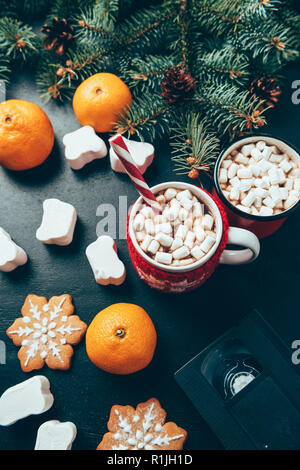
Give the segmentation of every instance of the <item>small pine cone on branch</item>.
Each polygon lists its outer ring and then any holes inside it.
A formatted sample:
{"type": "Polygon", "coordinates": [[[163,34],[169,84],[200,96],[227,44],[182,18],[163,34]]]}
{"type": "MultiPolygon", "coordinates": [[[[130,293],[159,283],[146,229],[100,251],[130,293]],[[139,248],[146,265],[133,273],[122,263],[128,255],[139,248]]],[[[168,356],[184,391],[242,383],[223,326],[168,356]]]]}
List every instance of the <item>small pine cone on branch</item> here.
{"type": "Polygon", "coordinates": [[[276,78],[272,77],[262,77],[255,80],[251,83],[250,88],[250,92],[256,97],[258,97],[265,101],[265,104],[269,107],[274,108],[277,103],[282,92],[277,82],[276,78]]]}
{"type": "Polygon", "coordinates": [[[74,32],[74,28],[69,24],[65,18],[60,19],[53,17],[51,26],[46,24],[42,27],[41,32],[47,36],[44,41],[44,48],[48,50],[54,50],[56,54],[60,56],[64,55],[68,48],[72,47],[75,43],[74,32]]]}
{"type": "Polygon", "coordinates": [[[161,95],[164,99],[167,104],[172,105],[182,106],[188,101],[192,99],[194,95],[196,90],[196,86],[195,81],[191,74],[186,72],[183,67],[174,66],[165,73],[163,80],[161,83],[161,95]]]}

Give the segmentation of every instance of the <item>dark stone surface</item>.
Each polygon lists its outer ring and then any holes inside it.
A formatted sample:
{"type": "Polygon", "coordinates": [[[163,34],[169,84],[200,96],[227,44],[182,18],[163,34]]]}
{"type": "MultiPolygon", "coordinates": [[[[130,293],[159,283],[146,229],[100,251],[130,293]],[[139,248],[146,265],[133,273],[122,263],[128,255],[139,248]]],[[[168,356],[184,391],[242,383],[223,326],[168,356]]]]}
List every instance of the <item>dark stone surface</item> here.
{"type": "MultiPolygon", "coordinates": [[[[190,432],[185,449],[218,449],[223,447],[175,382],[173,376],[174,372],[247,313],[255,305],[290,347],[292,340],[300,338],[299,295],[299,246],[300,212],[293,214],[278,233],[262,242],[262,254],[255,263],[239,267],[221,266],[206,284],[197,291],[179,296],[170,296],[150,289],[139,280],[130,263],[125,240],[117,240],[119,253],[127,268],[127,281],[120,287],[101,287],[96,284],[85,255],[85,247],[96,239],[97,207],[103,203],[111,203],[118,209],[119,196],[127,196],[129,205],[136,199],[136,191],[126,176],[111,171],[108,159],[92,163],[81,171],[73,172],[64,160],[62,138],[65,133],[79,127],[70,105],[64,107],[51,103],[43,106],[53,123],[56,136],[55,150],[44,165],[30,172],[15,173],[4,170],[0,171],[0,223],[29,254],[30,260],[27,265],[10,274],[0,273],[0,339],[7,344],[7,365],[0,365],[0,395],[9,387],[34,375],[22,373],[17,356],[17,349],[5,335],[5,330],[20,313],[20,309],[28,292],[49,297],[65,292],[72,294],[77,313],[88,324],[102,308],[117,302],[131,302],[141,305],[150,315],[157,329],[158,345],[153,361],[144,371],[130,376],[115,376],[99,371],[87,358],[84,342],[76,348],[71,368],[68,372],[53,371],[45,368],[40,372],[50,379],[55,402],[51,410],[43,415],[28,418],[10,427],[0,429],[0,449],[30,449],[34,447],[37,430],[40,424],[50,419],[69,420],[77,424],[78,434],[73,449],[95,449],[105,431],[110,409],[113,404],[133,405],[156,396],[167,411],[169,418],[190,432]],[[41,220],[43,199],[57,197],[76,206],[79,217],[73,242],[69,247],[45,246],[34,237],[41,220]]],[[[300,78],[299,66],[290,68],[286,90],[280,104],[270,117],[270,125],[262,131],[284,138],[300,148],[299,119],[300,106],[291,103],[291,82],[300,78]]],[[[167,147],[156,148],[155,162],[145,175],[150,184],[174,179],[173,168],[167,147]]],[[[31,77],[23,75],[17,78],[8,92],[8,98],[28,99],[41,104],[31,77]]]]}

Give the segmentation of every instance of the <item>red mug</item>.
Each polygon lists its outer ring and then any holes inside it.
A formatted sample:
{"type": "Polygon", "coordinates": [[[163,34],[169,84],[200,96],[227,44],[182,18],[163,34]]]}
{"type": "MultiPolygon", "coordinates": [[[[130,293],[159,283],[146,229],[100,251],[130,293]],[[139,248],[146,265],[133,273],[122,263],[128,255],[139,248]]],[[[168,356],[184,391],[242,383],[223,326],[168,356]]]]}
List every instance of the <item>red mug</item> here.
{"type": "Polygon", "coordinates": [[[181,293],[190,291],[202,285],[213,273],[216,268],[219,264],[241,264],[248,263],[256,259],[259,254],[260,246],[258,239],[254,234],[246,230],[234,227],[229,227],[226,215],[224,211],[215,200],[212,195],[200,188],[190,184],[181,182],[165,182],[157,185],[151,188],[154,194],[169,187],[173,187],[177,189],[189,189],[202,203],[206,205],[214,216],[216,221],[216,234],[217,238],[215,246],[203,257],[199,260],[187,266],[179,267],[162,265],[151,258],[142,251],[136,239],[133,227],[133,220],[140,206],[142,201],[141,197],[135,202],[128,217],[127,226],[127,242],[132,263],[140,278],[151,287],[169,293],[181,293]],[[240,250],[234,250],[226,249],[226,244],[239,245],[245,249],[240,250]]]}
{"type": "Polygon", "coordinates": [[[223,207],[226,212],[230,225],[246,229],[254,233],[260,239],[267,237],[277,231],[285,221],[290,214],[296,210],[300,204],[300,200],[293,206],[289,209],[279,214],[268,216],[259,216],[246,213],[235,207],[224,195],[219,183],[219,170],[222,162],[232,151],[236,150],[246,144],[254,143],[260,140],[264,141],[269,145],[278,147],[282,152],[287,154],[293,158],[300,167],[300,156],[298,151],[291,145],[281,139],[269,136],[269,135],[262,134],[255,136],[250,136],[237,140],[224,150],[221,153],[216,163],[214,173],[214,184],[213,195],[223,207]]]}

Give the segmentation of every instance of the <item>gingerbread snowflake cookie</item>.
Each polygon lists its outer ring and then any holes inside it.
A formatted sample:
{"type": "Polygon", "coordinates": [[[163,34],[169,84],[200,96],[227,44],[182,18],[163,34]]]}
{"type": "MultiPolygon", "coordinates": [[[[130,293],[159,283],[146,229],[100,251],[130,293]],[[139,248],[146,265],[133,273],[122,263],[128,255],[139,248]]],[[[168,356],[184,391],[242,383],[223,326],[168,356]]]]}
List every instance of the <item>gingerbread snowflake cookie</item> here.
{"type": "Polygon", "coordinates": [[[71,359],[73,353],[73,349],[72,345],[78,344],[86,332],[87,326],[77,315],[73,315],[74,309],[71,296],[65,293],[64,295],[52,297],[48,303],[46,297],[41,297],[34,295],[28,295],[23,306],[21,311],[22,317],[16,319],[14,323],[7,329],[7,334],[12,340],[16,346],[21,346],[18,355],[21,365],[22,370],[25,372],[43,368],[45,362],[49,368],[66,370],[70,367],[71,359]]]}
{"type": "Polygon", "coordinates": [[[150,398],[147,402],[139,404],[136,409],[130,406],[124,406],[116,405],[112,407],[108,424],[108,428],[109,432],[105,434],[97,450],[181,450],[185,441],[187,436],[187,432],[172,422],[165,423],[166,417],[166,412],[162,408],[158,400],[154,398],[150,398]]]}

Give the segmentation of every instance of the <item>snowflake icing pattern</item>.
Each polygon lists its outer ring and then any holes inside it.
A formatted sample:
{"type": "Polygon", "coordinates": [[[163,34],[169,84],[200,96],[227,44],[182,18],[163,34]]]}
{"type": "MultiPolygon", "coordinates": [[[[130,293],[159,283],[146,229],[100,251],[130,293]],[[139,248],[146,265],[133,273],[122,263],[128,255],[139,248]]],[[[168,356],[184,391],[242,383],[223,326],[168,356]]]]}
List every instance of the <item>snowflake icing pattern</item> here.
{"type": "Polygon", "coordinates": [[[18,355],[23,371],[29,372],[35,369],[39,369],[43,367],[45,363],[51,368],[56,369],[69,369],[73,351],[72,345],[79,343],[85,333],[87,326],[78,316],[73,315],[74,309],[71,296],[67,294],[57,297],[52,297],[48,303],[46,298],[33,295],[28,295],[22,309],[22,317],[15,320],[12,326],[7,330],[7,334],[13,341],[16,346],[21,346],[18,355]]]}
{"type": "Polygon", "coordinates": [[[130,406],[122,406],[116,405],[112,407],[108,428],[110,432],[105,434],[101,442],[98,447],[98,450],[176,450],[182,449],[182,447],[187,435],[186,431],[178,427],[175,423],[171,422],[164,424],[166,419],[166,413],[161,407],[158,400],[153,398],[144,403],[142,403],[137,406],[136,410],[130,406]]]}

